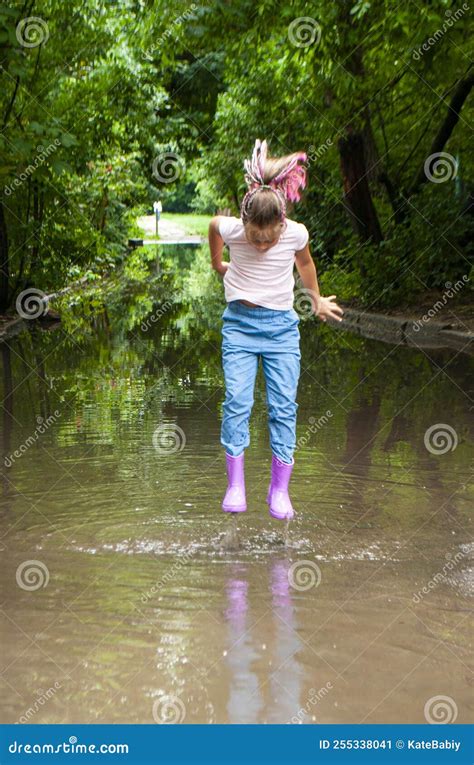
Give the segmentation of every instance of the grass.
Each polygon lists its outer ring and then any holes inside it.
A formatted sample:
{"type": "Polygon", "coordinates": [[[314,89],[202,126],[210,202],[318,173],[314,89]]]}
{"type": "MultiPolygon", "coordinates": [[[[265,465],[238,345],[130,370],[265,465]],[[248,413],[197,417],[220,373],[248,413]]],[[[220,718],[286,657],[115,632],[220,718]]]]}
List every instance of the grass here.
{"type": "Polygon", "coordinates": [[[211,219],[212,215],[174,213],[163,212],[161,217],[165,220],[168,220],[181,227],[188,235],[196,235],[207,236],[209,223],[211,219]]]}

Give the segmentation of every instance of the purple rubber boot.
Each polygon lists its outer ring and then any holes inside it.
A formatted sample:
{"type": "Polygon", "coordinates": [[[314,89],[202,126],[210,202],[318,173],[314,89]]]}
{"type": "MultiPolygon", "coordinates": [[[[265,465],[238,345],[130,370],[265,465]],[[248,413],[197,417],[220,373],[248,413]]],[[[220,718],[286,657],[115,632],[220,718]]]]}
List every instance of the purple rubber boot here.
{"type": "Polygon", "coordinates": [[[244,452],[236,458],[225,452],[228,484],[225,496],[222,505],[222,509],[226,512],[238,513],[246,511],[247,507],[246,500],[244,474],[244,452]]]}
{"type": "Polygon", "coordinates": [[[288,492],[288,487],[294,464],[294,458],[291,464],[283,463],[273,455],[272,457],[271,476],[271,480],[268,492],[267,499],[270,515],[277,519],[284,520],[291,520],[294,516],[294,510],[288,492]]]}

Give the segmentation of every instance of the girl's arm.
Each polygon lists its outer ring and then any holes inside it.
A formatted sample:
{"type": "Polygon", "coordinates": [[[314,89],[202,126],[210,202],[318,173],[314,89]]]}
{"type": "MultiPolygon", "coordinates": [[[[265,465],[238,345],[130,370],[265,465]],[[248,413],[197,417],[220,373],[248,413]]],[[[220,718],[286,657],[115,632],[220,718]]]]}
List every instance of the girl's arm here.
{"type": "Polygon", "coordinates": [[[343,309],[337,303],[333,302],[337,295],[332,295],[327,298],[321,296],[320,294],[315,265],[310,253],[308,244],[304,249],[296,252],[295,257],[295,263],[301,279],[303,286],[311,298],[315,314],[324,322],[329,318],[342,322],[343,309]]]}
{"type": "Polygon", "coordinates": [[[222,256],[224,245],[224,241],[219,232],[219,221],[221,216],[215,216],[210,220],[208,236],[211,255],[211,260],[212,268],[218,272],[222,277],[226,272],[229,264],[222,261],[222,256]]]}

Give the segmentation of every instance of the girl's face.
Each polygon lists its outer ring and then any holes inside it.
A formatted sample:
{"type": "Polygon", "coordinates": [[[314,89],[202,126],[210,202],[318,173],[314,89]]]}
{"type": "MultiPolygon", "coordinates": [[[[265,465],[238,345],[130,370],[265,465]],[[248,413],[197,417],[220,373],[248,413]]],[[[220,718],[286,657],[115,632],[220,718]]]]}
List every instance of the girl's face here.
{"type": "Polygon", "coordinates": [[[276,245],[280,238],[283,228],[283,224],[279,222],[275,225],[270,226],[263,228],[258,227],[252,224],[245,224],[245,233],[248,242],[260,252],[265,252],[275,245],[276,245]]]}

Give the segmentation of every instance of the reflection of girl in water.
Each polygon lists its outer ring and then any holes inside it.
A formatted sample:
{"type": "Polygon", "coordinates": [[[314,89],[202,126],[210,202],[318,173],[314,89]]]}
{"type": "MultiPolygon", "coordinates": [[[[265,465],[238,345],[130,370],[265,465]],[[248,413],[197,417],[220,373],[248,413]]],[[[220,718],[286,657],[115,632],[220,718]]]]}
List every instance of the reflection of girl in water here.
{"type": "Polygon", "coordinates": [[[270,607],[257,618],[250,613],[248,567],[244,565],[234,565],[226,583],[227,605],[225,617],[229,629],[228,648],[224,653],[226,664],[230,671],[230,683],[227,707],[228,722],[242,724],[267,722],[280,724],[290,722],[300,706],[303,678],[302,670],[295,658],[302,646],[295,623],[294,605],[288,575],[289,564],[285,558],[271,561],[268,573],[270,578],[269,587],[272,598],[270,607]],[[260,634],[266,642],[261,642],[260,634]]]}
{"type": "Polygon", "coordinates": [[[241,203],[241,218],[217,216],[210,221],[209,233],[212,267],[223,276],[227,306],[223,315],[223,334],[222,357],[226,388],[221,435],[221,443],[225,447],[228,484],[222,507],[227,512],[243,512],[247,509],[244,476],[244,450],[249,444],[249,420],[253,403],[253,394],[258,365],[261,357],[266,384],[272,457],[271,478],[267,498],[270,514],[277,519],[291,519],[294,512],[288,493],[288,487],[294,463],[293,455],[296,444],[296,396],[300,371],[299,316],[293,308],[294,268],[296,264],[305,291],[315,314],[324,322],[329,318],[339,320],[343,310],[334,302],[335,295],[325,298],[320,296],[315,266],[308,247],[309,234],[305,226],[286,217],[286,203],[300,200],[300,191],[306,184],[305,153],[295,153],[279,158],[268,158],[266,141],[257,140],[251,160],[245,160],[246,178],[249,189],[241,203]],[[229,246],[230,263],[221,262],[224,244],[229,246]]]}

